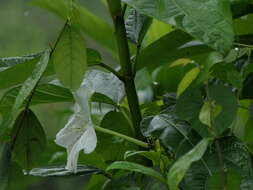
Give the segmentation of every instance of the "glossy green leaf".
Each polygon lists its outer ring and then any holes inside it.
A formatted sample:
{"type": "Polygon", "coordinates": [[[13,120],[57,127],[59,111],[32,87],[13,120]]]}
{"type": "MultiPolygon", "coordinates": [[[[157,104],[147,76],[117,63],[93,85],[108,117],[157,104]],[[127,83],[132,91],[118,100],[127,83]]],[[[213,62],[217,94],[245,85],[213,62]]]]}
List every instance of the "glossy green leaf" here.
{"type": "MultiPolygon", "coordinates": [[[[85,33],[96,41],[100,44],[109,49],[110,51],[115,52],[117,50],[113,31],[113,27],[112,27],[102,19],[101,19],[89,11],[85,8],[80,6],[80,5],[74,3],[74,12],[76,16],[72,19],[73,23],[81,28],[85,33]]],[[[47,9],[63,19],[63,20],[67,20],[67,19],[69,15],[69,4],[64,0],[33,0],[32,3],[33,4],[40,7],[47,9]]]]}
{"type": "Polygon", "coordinates": [[[0,190],[6,190],[8,185],[10,170],[11,152],[11,147],[9,143],[2,143],[4,144],[0,144],[0,190]]]}
{"type": "Polygon", "coordinates": [[[160,1],[144,0],[125,0],[123,1],[132,6],[142,13],[160,20],[170,24],[175,25],[179,28],[184,30],[189,33],[196,38],[200,40],[209,46],[223,53],[229,51],[232,46],[234,36],[233,32],[232,21],[232,15],[230,9],[230,3],[226,0],[218,1],[206,0],[200,1],[202,2],[192,0],[188,1],[180,0],[164,0],[160,1]]]}
{"type": "Polygon", "coordinates": [[[97,174],[101,172],[100,170],[94,167],[81,165],[78,165],[76,173],[73,173],[64,168],[66,167],[64,166],[54,166],[39,168],[35,168],[31,170],[28,174],[33,176],[46,177],[59,177],[76,176],[84,176],[86,175],[97,174]]]}
{"type": "Polygon", "coordinates": [[[179,84],[177,91],[177,95],[178,97],[189,87],[192,82],[196,79],[200,72],[200,69],[197,67],[194,68],[185,74],[185,75],[182,80],[179,84]]]}
{"type": "Polygon", "coordinates": [[[201,159],[205,152],[209,144],[210,140],[211,139],[204,139],[196,145],[193,149],[183,156],[176,161],[170,169],[169,173],[168,174],[167,182],[171,190],[179,190],[179,188],[178,186],[180,182],[183,178],[185,174],[190,167],[192,163],[197,161],[201,159]]]}
{"type": "Polygon", "coordinates": [[[16,161],[19,163],[22,168],[29,170],[33,168],[37,163],[40,158],[41,155],[45,149],[46,143],[46,135],[43,128],[40,123],[35,114],[30,110],[23,110],[25,111],[21,112],[14,125],[12,132],[12,138],[14,139],[13,144],[13,152],[15,156],[16,161]]]}
{"type": "Polygon", "coordinates": [[[22,86],[18,94],[12,107],[10,115],[4,120],[1,126],[0,135],[0,137],[4,134],[6,129],[9,128],[11,128],[15,121],[18,116],[19,110],[23,105],[25,101],[29,96],[32,92],[36,86],[38,82],[42,76],[46,69],[49,61],[49,52],[47,51],[41,56],[40,61],[39,61],[29,77],[26,80],[22,86]]]}
{"type": "Polygon", "coordinates": [[[158,180],[164,183],[165,181],[165,180],[162,175],[158,172],[152,169],[139,164],[123,161],[119,161],[112,163],[107,169],[107,171],[115,169],[119,169],[126,170],[134,172],[143,173],[141,174],[147,175],[153,177],[158,180]]]}
{"type": "Polygon", "coordinates": [[[99,52],[93,49],[89,48],[86,49],[87,53],[87,58],[88,66],[90,66],[98,64],[102,62],[102,58],[99,52]]]}
{"type": "Polygon", "coordinates": [[[60,35],[52,55],[52,61],[54,65],[55,69],[56,75],[59,79],[63,85],[71,89],[71,90],[75,90],[79,88],[83,80],[85,72],[87,68],[87,55],[84,40],[81,34],[77,29],[70,25],[66,24],[63,29],[60,35]]]}

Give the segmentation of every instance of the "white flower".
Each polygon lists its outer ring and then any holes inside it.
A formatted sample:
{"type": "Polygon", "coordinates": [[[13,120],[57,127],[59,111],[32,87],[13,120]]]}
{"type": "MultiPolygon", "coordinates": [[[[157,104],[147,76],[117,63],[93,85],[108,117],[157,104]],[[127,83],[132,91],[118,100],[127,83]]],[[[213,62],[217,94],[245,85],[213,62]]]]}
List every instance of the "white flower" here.
{"type": "Polygon", "coordinates": [[[113,99],[117,103],[123,98],[124,94],[124,88],[122,82],[120,81],[111,74],[99,71],[91,71],[86,74],[84,81],[81,86],[77,91],[73,93],[76,104],[75,103],[74,114],[70,118],[64,128],[60,130],[56,136],[55,142],[59,145],[65,147],[67,150],[68,155],[66,169],[76,173],[77,168],[77,164],[80,150],[83,150],[86,155],[93,152],[96,147],[97,139],[91,117],[91,106],[90,99],[93,93],[96,92],[102,93],[113,99]]]}
{"type": "Polygon", "coordinates": [[[79,153],[82,149],[87,154],[91,153],[95,148],[97,143],[97,139],[96,135],[91,118],[90,113],[90,106],[89,100],[94,91],[88,81],[85,80],[82,86],[73,94],[76,102],[75,106],[74,113],[71,117],[68,122],[63,129],[60,130],[56,136],[55,142],[59,145],[65,147],[67,150],[68,155],[66,169],[67,169],[73,172],[76,172],[79,153]]]}

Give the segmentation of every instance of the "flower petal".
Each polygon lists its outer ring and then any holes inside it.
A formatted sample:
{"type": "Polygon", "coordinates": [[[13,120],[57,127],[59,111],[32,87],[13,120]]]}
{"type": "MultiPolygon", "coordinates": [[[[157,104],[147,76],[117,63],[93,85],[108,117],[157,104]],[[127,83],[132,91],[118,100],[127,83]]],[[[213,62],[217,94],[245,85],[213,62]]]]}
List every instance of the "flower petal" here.
{"type": "Polygon", "coordinates": [[[77,167],[77,163],[79,155],[79,153],[83,148],[84,152],[84,153],[88,154],[92,152],[95,148],[97,143],[97,139],[95,131],[93,127],[89,127],[82,135],[79,139],[73,146],[68,148],[68,159],[67,163],[66,168],[67,169],[73,172],[76,172],[77,167]]]}

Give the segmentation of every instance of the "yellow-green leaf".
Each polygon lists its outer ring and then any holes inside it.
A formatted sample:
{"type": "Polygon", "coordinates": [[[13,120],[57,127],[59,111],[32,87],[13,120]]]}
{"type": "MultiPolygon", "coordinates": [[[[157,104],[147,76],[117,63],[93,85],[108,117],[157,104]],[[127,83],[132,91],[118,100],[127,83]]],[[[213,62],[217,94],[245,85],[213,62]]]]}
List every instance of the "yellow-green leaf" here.
{"type": "Polygon", "coordinates": [[[189,87],[192,82],[196,79],[200,72],[200,70],[197,66],[196,68],[194,68],[187,73],[186,74],[183,78],[178,87],[177,91],[177,95],[178,97],[189,87]]]}

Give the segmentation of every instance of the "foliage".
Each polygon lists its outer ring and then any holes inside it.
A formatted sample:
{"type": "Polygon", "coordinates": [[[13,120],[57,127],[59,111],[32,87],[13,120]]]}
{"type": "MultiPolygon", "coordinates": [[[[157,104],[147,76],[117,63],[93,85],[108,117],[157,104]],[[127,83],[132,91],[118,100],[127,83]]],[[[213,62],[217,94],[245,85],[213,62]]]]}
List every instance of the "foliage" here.
{"type": "Polygon", "coordinates": [[[145,190],[167,189],[174,190],[223,190],[234,189],[249,190],[253,189],[252,144],[253,84],[252,39],[253,31],[249,27],[252,22],[252,0],[204,0],[200,1],[188,0],[106,0],[106,7],[111,15],[113,26],[73,0],[33,0],[32,4],[47,9],[62,18],[65,23],[51,49],[25,56],[0,58],[0,89],[5,91],[0,101],[0,171],[0,190],[4,190],[16,188],[15,183],[22,183],[22,188],[26,186],[26,177],[37,176],[31,180],[36,181],[38,177],[58,179],[74,177],[84,181],[86,190],[100,189],[145,190]],[[58,104],[63,102],[74,103],[72,115],[64,127],[56,134],[55,143],[46,138],[50,130],[46,123],[41,124],[40,119],[35,110],[40,109],[43,104],[58,104]],[[104,63],[103,54],[96,49],[88,47],[87,38],[91,38],[108,50],[118,61],[117,67],[112,67],[110,63],[104,63]]]}

